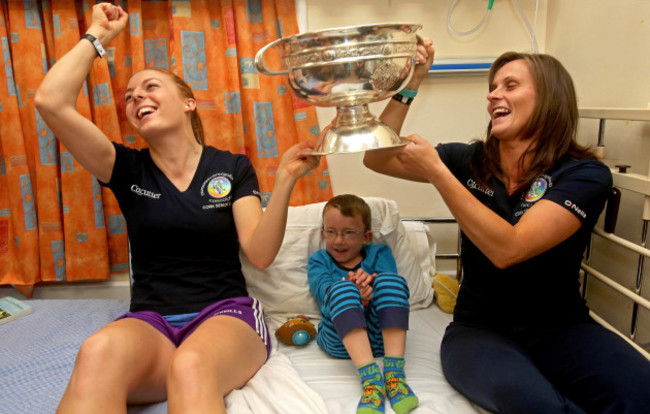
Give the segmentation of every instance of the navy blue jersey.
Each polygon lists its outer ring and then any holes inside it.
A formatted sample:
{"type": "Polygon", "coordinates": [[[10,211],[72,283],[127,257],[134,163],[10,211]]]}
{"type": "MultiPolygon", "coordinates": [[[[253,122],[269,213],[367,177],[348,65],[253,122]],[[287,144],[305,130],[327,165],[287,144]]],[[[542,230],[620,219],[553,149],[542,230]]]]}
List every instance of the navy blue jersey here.
{"type": "Polygon", "coordinates": [[[498,269],[463,233],[461,243],[462,261],[464,268],[464,277],[454,314],[455,321],[513,328],[525,326],[556,325],[585,318],[589,311],[579,293],[579,270],[581,261],[591,233],[603,209],[612,187],[612,176],[608,167],[594,159],[573,160],[569,159],[558,161],[554,167],[536,179],[526,193],[510,196],[505,187],[498,179],[492,179],[488,186],[481,186],[471,173],[469,167],[471,157],[481,143],[465,144],[454,143],[436,146],[441,158],[459,181],[481,202],[512,225],[516,224],[529,208],[542,199],[557,203],[576,215],[582,223],[579,230],[562,243],[535,257],[505,269],[498,269]]]}
{"type": "Polygon", "coordinates": [[[133,285],[130,311],[151,310],[164,315],[197,312],[213,302],[234,296],[248,296],[239,258],[239,244],[231,205],[241,197],[253,195],[259,197],[259,186],[255,172],[248,157],[205,146],[193,179],[186,191],[180,191],[153,162],[148,149],[135,150],[116,143],[116,159],[110,182],[106,185],[114,192],[127,224],[131,253],[133,285]]]}

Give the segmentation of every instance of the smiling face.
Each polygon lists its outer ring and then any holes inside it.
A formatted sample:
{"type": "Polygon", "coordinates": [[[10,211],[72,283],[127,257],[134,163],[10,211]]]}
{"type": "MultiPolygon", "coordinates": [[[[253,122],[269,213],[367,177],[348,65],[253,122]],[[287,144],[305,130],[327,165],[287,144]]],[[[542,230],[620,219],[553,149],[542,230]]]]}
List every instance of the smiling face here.
{"type": "Polygon", "coordinates": [[[162,72],[154,70],[143,70],[134,75],[130,80],[125,94],[126,110],[127,119],[138,133],[145,138],[151,137],[153,133],[157,133],[174,128],[182,127],[185,122],[189,122],[189,118],[185,114],[194,109],[194,100],[183,96],[171,77],[162,72]]]}
{"type": "Polygon", "coordinates": [[[525,136],[525,132],[534,111],[536,99],[536,90],[534,80],[528,65],[524,60],[518,59],[503,65],[496,73],[490,87],[490,92],[487,97],[488,101],[487,109],[491,117],[491,134],[501,141],[508,140],[524,140],[532,137],[525,136]]]}
{"type": "Polygon", "coordinates": [[[334,207],[328,207],[323,214],[323,235],[325,239],[326,250],[334,259],[337,263],[346,268],[353,268],[362,261],[362,257],[360,253],[363,246],[371,240],[372,236],[372,232],[364,229],[363,221],[358,213],[351,216],[344,216],[339,209],[334,207]]]}

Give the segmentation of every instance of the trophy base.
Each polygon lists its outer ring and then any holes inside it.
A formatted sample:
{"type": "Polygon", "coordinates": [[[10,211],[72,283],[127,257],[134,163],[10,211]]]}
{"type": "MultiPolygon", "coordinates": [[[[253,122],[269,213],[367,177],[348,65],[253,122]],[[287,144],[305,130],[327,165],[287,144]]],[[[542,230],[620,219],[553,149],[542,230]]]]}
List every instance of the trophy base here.
{"type": "Polygon", "coordinates": [[[312,153],[316,155],[325,155],[333,153],[347,153],[394,147],[405,145],[407,141],[399,136],[389,127],[369,112],[367,104],[337,107],[337,115],[330,125],[325,128],[312,153]]]}

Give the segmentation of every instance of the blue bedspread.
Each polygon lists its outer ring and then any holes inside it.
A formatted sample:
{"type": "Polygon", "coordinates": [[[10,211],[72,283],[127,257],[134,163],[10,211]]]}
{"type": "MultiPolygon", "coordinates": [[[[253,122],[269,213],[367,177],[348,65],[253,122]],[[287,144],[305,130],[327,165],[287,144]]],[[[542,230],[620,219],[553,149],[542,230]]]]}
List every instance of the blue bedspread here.
{"type": "MultiPolygon", "coordinates": [[[[82,342],[89,336],[128,310],[128,300],[30,300],[24,301],[33,307],[33,313],[0,326],[0,414],[28,413],[33,414],[53,414],[66,387],[72,371],[76,355],[82,342]]],[[[127,413],[158,414],[166,413],[166,402],[144,406],[130,406],[127,413]]]]}

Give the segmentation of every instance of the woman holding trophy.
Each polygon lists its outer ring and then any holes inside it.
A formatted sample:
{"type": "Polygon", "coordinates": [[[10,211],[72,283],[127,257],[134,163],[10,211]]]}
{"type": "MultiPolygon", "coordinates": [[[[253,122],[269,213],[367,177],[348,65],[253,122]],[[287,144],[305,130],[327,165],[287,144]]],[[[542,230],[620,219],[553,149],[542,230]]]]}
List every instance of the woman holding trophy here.
{"type": "MultiPolygon", "coordinates": [[[[462,255],[464,274],[452,323],[448,326],[441,347],[442,366],[448,382],[470,399],[493,412],[562,413],[642,413],[650,403],[650,363],[620,337],[593,321],[579,291],[580,263],[591,232],[611,191],[612,179],[609,169],[599,161],[591,150],[578,144],[575,139],[578,120],[577,101],[571,76],[556,59],[548,55],[508,52],[497,58],[489,72],[487,107],[490,119],[485,140],[466,144],[442,144],[434,147],[418,135],[408,136],[406,146],[365,152],[364,164],[377,172],[404,179],[434,184],[462,230],[462,255]]],[[[428,38],[419,45],[417,66],[406,90],[388,103],[380,119],[399,133],[410,105],[433,60],[434,50],[428,38]]]]}

